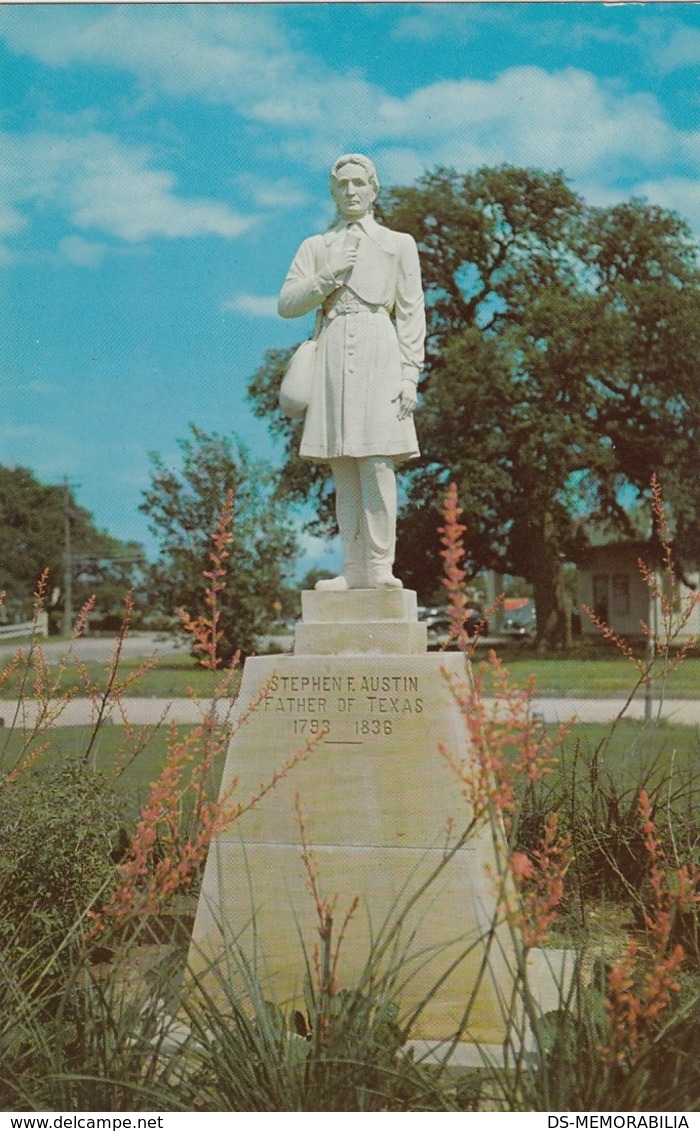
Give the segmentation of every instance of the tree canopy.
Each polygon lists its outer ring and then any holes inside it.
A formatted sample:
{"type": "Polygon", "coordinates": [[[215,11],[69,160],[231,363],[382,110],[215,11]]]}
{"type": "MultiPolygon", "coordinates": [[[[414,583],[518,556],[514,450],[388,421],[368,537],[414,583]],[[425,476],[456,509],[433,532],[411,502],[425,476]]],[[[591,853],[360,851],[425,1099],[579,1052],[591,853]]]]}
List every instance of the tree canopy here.
{"type": "MultiPolygon", "coordinates": [[[[397,573],[422,594],[433,588],[440,567],[437,527],[447,483],[456,480],[467,524],[471,565],[524,576],[534,587],[540,639],[556,646],[568,643],[568,625],[564,562],[580,560],[586,544],[586,522],[604,523],[612,534],[630,533],[628,506],[647,494],[653,472],[661,481],[679,549],[688,556],[700,553],[700,484],[696,472],[700,410],[700,281],[696,244],[681,217],[637,199],[606,208],[592,208],[573,192],[561,173],[505,166],[464,174],[438,168],[413,186],[390,189],[379,201],[380,218],[390,227],[412,233],[419,246],[428,314],[427,360],[417,424],[423,457],[407,474],[398,541],[397,573]]],[[[286,442],[287,460],[280,485],[290,496],[316,494],[322,521],[328,521],[328,482],[322,468],[300,471],[295,428],[282,421],[273,404],[285,355],[271,352],[250,386],[255,408],[286,442]]]]}
{"type": "Polygon", "coordinates": [[[74,613],[94,593],[96,600],[93,621],[106,622],[119,616],[126,592],[138,582],[144,557],[142,546],[134,542],[124,543],[95,527],[91,514],[77,504],[70,486],[42,484],[29,469],[22,467],[0,467],[0,592],[5,592],[4,612],[12,621],[31,618],[34,590],[44,570],[49,569],[48,593],[53,595],[53,612],[65,612],[67,555],[69,551],[72,608],[74,613]]]}
{"type": "Polygon", "coordinates": [[[255,635],[269,625],[286,574],[296,554],[296,543],[292,526],[272,496],[272,475],[264,464],[252,461],[244,447],[229,437],[205,432],[192,424],[189,436],[180,441],[181,468],[168,468],[158,454],[152,454],[151,482],[140,508],[149,518],[149,527],[160,543],[159,561],[151,568],[149,589],[156,604],[165,614],[175,614],[181,608],[192,617],[205,612],[203,571],[210,567],[211,538],[229,490],[234,492],[233,540],[222,601],[221,627],[224,633],[220,654],[227,662],[236,649],[247,652],[253,649],[255,635]]]}

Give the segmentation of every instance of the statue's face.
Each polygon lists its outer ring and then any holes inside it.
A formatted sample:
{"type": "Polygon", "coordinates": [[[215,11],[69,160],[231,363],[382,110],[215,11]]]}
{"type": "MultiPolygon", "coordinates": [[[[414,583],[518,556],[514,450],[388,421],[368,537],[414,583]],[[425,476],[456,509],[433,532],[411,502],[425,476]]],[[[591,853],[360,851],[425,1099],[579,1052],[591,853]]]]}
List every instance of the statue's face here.
{"type": "Polygon", "coordinates": [[[370,183],[367,172],[361,165],[350,163],[341,167],[335,179],[332,192],[333,198],[342,217],[347,220],[359,220],[367,214],[376,196],[375,190],[370,183]]]}

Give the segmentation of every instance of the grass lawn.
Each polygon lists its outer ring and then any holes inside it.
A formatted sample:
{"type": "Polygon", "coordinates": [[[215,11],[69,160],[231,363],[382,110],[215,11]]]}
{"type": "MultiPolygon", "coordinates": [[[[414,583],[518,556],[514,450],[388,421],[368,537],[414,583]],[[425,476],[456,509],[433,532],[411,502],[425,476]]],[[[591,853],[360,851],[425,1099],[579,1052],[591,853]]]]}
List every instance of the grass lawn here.
{"type": "Polygon", "coordinates": [[[696,727],[662,723],[658,726],[646,725],[642,721],[624,720],[614,727],[605,723],[581,723],[574,725],[562,744],[560,755],[560,765],[569,770],[576,761],[583,773],[596,753],[599,772],[613,775],[619,782],[638,786],[648,772],[657,777],[668,774],[672,769],[686,775],[700,765],[700,731],[696,727]]]}
{"type": "MultiPolygon", "coordinates": [[[[207,698],[212,694],[213,678],[212,673],[202,667],[188,653],[177,653],[160,658],[156,667],[146,672],[126,690],[128,696],[164,698],[169,699],[187,696],[192,691],[196,697],[207,698]]],[[[74,663],[69,663],[61,674],[59,689],[68,690],[75,687],[82,688],[83,682],[74,663]]],[[[106,680],[106,665],[97,661],[87,661],[82,666],[92,681],[103,688],[106,680]]],[[[138,670],[144,660],[137,658],[128,657],[119,664],[119,679],[123,681],[138,670]]],[[[0,698],[9,699],[19,692],[19,675],[14,673],[0,686],[0,698]]],[[[25,693],[30,698],[33,692],[30,678],[25,693]]],[[[50,666],[55,678],[59,672],[58,665],[54,664],[50,666]]]]}
{"type": "MultiPolygon", "coordinates": [[[[568,777],[575,761],[577,766],[577,775],[583,784],[586,780],[591,759],[597,750],[599,772],[613,774],[620,785],[638,786],[650,770],[654,778],[667,774],[671,767],[685,777],[697,766],[700,753],[700,734],[697,728],[672,724],[648,727],[642,722],[624,720],[613,729],[607,724],[575,724],[566,737],[559,753],[559,770],[568,777]]],[[[128,814],[133,817],[137,815],[139,803],[145,799],[148,784],[158,776],[166,759],[168,728],[162,726],[137,759],[118,776],[118,788],[128,799],[128,814]]],[[[69,758],[80,758],[87,746],[91,733],[91,727],[54,727],[48,734],[51,747],[34,766],[35,772],[41,772],[41,765],[55,764],[69,758]]],[[[90,755],[89,764],[110,777],[123,760],[125,737],[123,726],[104,726],[90,755]]],[[[0,730],[0,764],[11,767],[19,747],[19,735],[3,735],[0,730]],[[3,756],[5,740],[8,749],[3,756]]],[[[211,783],[211,795],[216,796],[223,765],[218,765],[211,783]]],[[[559,792],[558,774],[549,779],[554,795],[559,792]]],[[[183,734],[193,728],[177,727],[177,734],[183,734]]],[[[135,734],[143,733],[144,728],[134,727],[135,734]]]]}
{"type": "MultiPolygon", "coordinates": [[[[637,668],[628,660],[620,655],[562,658],[531,655],[524,656],[510,651],[496,649],[517,686],[525,686],[530,678],[534,677],[536,694],[551,696],[620,696],[625,697],[638,678],[637,668]]],[[[700,657],[685,658],[675,672],[670,673],[665,682],[665,697],[670,698],[700,698],[700,657]]],[[[483,659],[481,652],[477,652],[476,663],[483,659]]]]}
{"type": "MultiPolygon", "coordinates": [[[[162,770],[167,754],[168,727],[161,727],[135,761],[126,767],[116,779],[117,787],[127,800],[126,815],[131,820],[138,815],[140,804],[145,800],[149,783],[155,780],[162,770]]],[[[50,748],[33,764],[31,772],[41,773],[41,767],[59,764],[68,759],[80,759],[86,750],[92,731],[91,726],[56,727],[47,732],[43,741],[50,740],[50,748]]],[[[89,756],[89,766],[102,772],[110,780],[124,760],[126,736],[123,727],[118,725],[103,726],[89,756]]],[[[20,748],[20,736],[13,733],[4,737],[0,730],[0,764],[11,768],[20,748]]],[[[223,766],[219,766],[217,779],[212,785],[212,793],[216,795],[223,766]]],[[[182,726],[177,728],[177,734],[182,735],[194,728],[182,726]]],[[[134,733],[137,737],[145,731],[144,727],[134,727],[134,733]]]]}
{"type": "MultiPolygon", "coordinates": [[[[551,657],[522,652],[522,648],[507,645],[497,650],[516,685],[525,686],[530,678],[534,677],[537,694],[547,696],[626,696],[637,677],[637,670],[630,661],[613,651],[567,657],[555,656],[551,657]]],[[[127,690],[127,695],[170,699],[186,696],[190,689],[198,697],[207,697],[211,694],[212,674],[199,666],[189,654],[183,653],[163,656],[155,669],[147,672],[127,690]]],[[[665,697],[700,698],[700,656],[685,658],[676,671],[670,673],[665,682],[665,697]]],[[[93,682],[105,685],[105,664],[89,660],[84,666],[93,682]]],[[[14,674],[0,685],[0,699],[11,699],[19,690],[18,676],[14,674]]],[[[68,665],[62,677],[61,686],[65,688],[81,686],[75,665],[68,665]]],[[[141,661],[128,656],[119,666],[120,679],[124,679],[137,670],[141,661]]],[[[477,664],[486,659],[486,649],[478,649],[475,660],[477,664]]],[[[31,696],[32,692],[30,684],[26,691],[31,696]]]]}

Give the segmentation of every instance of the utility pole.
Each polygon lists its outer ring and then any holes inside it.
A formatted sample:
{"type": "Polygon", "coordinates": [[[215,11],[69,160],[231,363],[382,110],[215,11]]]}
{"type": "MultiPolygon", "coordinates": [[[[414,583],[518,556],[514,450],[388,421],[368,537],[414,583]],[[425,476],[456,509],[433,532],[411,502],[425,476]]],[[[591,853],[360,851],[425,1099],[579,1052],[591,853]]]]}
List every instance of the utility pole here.
{"type": "Polygon", "coordinates": [[[63,576],[64,598],[63,633],[66,637],[72,632],[73,624],[73,559],[71,533],[72,503],[69,480],[66,476],[63,482],[65,495],[64,502],[64,537],[63,560],[64,572],[63,576]]]}
{"type": "Polygon", "coordinates": [[[657,591],[659,587],[659,575],[655,569],[654,574],[654,585],[649,587],[649,607],[647,640],[646,644],[647,652],[648,675],[644,690],[644,719],[646,724],[651,724],[653,716],[653,669],[656,652],[656,643],[658,632],[658,600],[657,591]]]}

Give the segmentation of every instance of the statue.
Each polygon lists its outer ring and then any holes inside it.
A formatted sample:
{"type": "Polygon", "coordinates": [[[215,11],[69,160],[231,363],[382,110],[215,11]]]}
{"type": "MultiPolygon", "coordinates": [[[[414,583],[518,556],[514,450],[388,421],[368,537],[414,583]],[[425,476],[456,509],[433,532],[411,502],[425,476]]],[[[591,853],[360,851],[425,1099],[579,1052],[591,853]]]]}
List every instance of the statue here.
{"type": "Polygon", "coordinates": [[[279,295],[278,308],[282,317],[293,318],[321,308],[312,390],[305,419],[300,453],[303,457],[330,463],[335,486],[337,519],[344,551],[342,575],[316,583],[316,589],[400,588],[403,582],[393,575],[396,535],[397,502],[395,465],[420,455],[413,419],[418,379],[424,356],[425,316],[418,252],[412,236],[383,228],[373,217],[372,206],[380,187],[374,165],[366,156],[351,154],[338,158],[330,173],[330,188],[339,216],[327,234],[307,238],[298,249],[279,295]]]}

